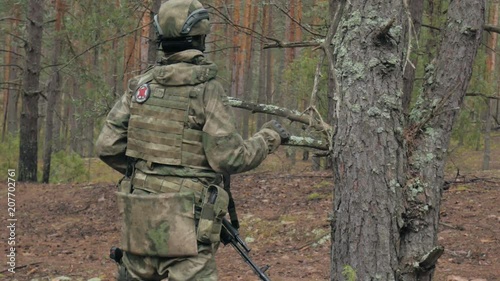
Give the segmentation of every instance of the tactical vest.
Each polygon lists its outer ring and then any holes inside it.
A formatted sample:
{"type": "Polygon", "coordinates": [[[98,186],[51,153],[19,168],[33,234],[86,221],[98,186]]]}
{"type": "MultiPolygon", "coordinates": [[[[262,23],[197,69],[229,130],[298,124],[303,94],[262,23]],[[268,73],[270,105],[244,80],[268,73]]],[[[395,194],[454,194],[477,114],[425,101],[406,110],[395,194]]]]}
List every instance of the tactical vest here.
{"type": "Polygon", "coordinates": [[[127,145],[126,156],[141,159],[153,163],[204,169],[211,169],[206,158],[202,143],[202,133],[201,129],[190,128],[188,119],[190,99],[195,98],[204,91],[205,84],[190,86],[165,87],[154,82],[148,84],[140,85],[139,89],[132,95],[130,110],[130,118],[128,126],[127,145]],[[138,95],[142,87],[149,87],[148,95],[144,101],[144,96],[138,95]]]}

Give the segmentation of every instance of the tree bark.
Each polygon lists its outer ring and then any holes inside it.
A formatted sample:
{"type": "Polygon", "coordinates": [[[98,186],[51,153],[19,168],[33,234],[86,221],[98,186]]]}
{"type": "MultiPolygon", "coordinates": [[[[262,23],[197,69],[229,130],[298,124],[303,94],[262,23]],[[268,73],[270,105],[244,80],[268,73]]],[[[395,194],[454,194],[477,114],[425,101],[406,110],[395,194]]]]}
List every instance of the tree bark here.
{"type": "MultiPolygon", "coordinates": [[[[7,39],[8,40],[6,46],[8,51],[5,63],[12,66],[6,68],[5,75],[6,81],[8,81],[6,95],[7,93],[6,101],[7,105],[4,114],[4,122],[6,122],[6,130],[8,134],[14,136],[18,134],[19,130],[18,106],[21,86],[19,66],[20,65],[21,57],[18,52],[18,42],[14,43],[19,32],[19,23],[17,20],[13,20],[10,27],[14,36],[10,35],[7,39]]],[[[14,4],[11,11],[12,14],[16,19],[20,17],[21,4],[14,4]]]]}
{"type": "MultiPolygon", "coordinates": [[[[259,65],[259,77],[258,81],[259,85],[259,89],[257,97],[257,103],[263,104],[267,102],[266,99],[266,87],[267,77],[266,79],[267,69],[265,68],[269,67],[266,62],[267,54],[271,50],[264,50],[264,42],[262,39],[260,42],[259,65]]],[[[261,32],[263,36],[268,36],[267,23],[270,19],[268,13],[270,4],[264,3],[263,2],[263,6],[261,16],[261,24],[262,30],[261,32]]],[[[257,128],[261,128],[264,123],[265,123],[266,119],[265,115],[259,114],[261,115],[257,115],[257,128]]]]}
{"type": "Polygon", "coordinates": [[[485,1],[469,0],[451,2],[448,8],[447,21],[444,28],[439,52],[435,62],[431,80],[427,80],[415,107],[410,114],[410,118],[406,133],[409,148],[408,152],[409,162],[405,192],[406,210],[404,214],[405,224],[401,232],[402,280],[432,280],[433,269],[436,261],[425,261],[423,257],[429,257],[428,254],[437,251],[437,235],[442,187],[444,183],[444,169],[452,128],[463,102],[470,79],[477,50],[481,42],[484,20],[485,1]]]}
{"type": "Polygon", "coordinates": [[[401,219],[402,209],[401,203],[402,194],[400,186],[404,185],[405,179],[404,168],[405,164],[403,143],[402,86],[402,64],[407,41],[402,31],[407,28],[407,16],[402,1],[397,0],[373,1],[352,1],[346,7],[334,41],[336,61],[335,67],[340,90],[337,117],[333,119],[336,130],[333,153],[334,184],[335,188],[332,255],[332,273],[331,280],[345,280],[343,273],[351,268],[355,271],[359,280],[396,280],[396,273],[398,269],[398,250],[399,230],[402,225],[401,219]]]}
{"type": "MultiPolygon", "coordinates": [[[[252,66],[254,47],[253,49],[254,40],[254,36],[244,35],[243,59],[244,63],[241,67],[242,73],[241,71],[242,84],[241,82],[242,91],[241,95],[244,100],[251,100],[252,96],[253,80],[252,66]]],[[[258,10],[255,10],[256,5],[253,5],[251,1],[247,1],[245,5],[244,26],[255,31],[256,23],[255,17],[258,10]]],[[[250,113],[247,111],[243,111],[241,115],[241,129],[243,139],[247,139],[249,135],[249,129],[250,113]]]]}
{"type": "Polygon", "coordinates": [[[407,1],[392,0],[376,1],[351,0],[345,9],[334,44],[336,77],[339,82],[338,111],[334,121],[335,133],[333,139],[333,162],[335,194],[332,225],[332,271],[331,280],[347,280],[347,272],[355,272],[358,280],[392,280],[415,281],[431,280],[435,263],[444,250],[437,245],[437,235],[441,189],[444,182],[444,165],[452,126],[469,82],[473,61],[480,41],[484,19],[484,2],[475,0],[452,1],[448,9],[448,21],[444,30],[441,50],[434,65],[433,79],[427,80],[422,94],[408,119],[404,113],[403,102],[403,72],[408,44],[408,18],[407,1]]]}
{"type": "Polygon", "coordinates": [[[286,118],[291,121],[299,122],[310,126],[314,128],[319,131],[329,131],[333,128],[320,120],[313,119],[310,115],[286,108],[268,104],[257,104],[249,102],[236,99],[237,98],[228,97],[228,104],[233,107],[240,108],[252,111],[254,113],[265,113],[286,118]]]}
{"type": "MultiPolygon", "coordinates": [[[[68,115],[70,122],[69,135],[70,133],[70,146],[72,151],[82,156],[83,156],[83,130],[81,124],[81,119],[82,113],[81,106],[76,103],[70,102],[69,105],[68,115]]],[[[71,86],[71,100],[81,100],[83,95],[80,92],[80,87],[79,80],[73,76],[71,86]]]]}
{"type": "MultiPolygon", "coordinates": [[[[60,92],[61,77],[57,67],[62,48],[62,42],[61,37],[59,34],[62,29],[62,18],[64,14],[64,5],[63,0],[56,0],[56,14],[54,47],[52,55],[52,65],[53,63],[52,71],[53,71],[51,79],[48,86],[47,95],[46,119],[43,158],[43,164],[42,183],[49,183],[50,178],[51,158],[53,149],[54,131],[54,113],[56,110],[56,102],[60,92]]],[[[55,137],[59,137],[57,133],[55,137]]]]}
{"type": "Polygon", "coordinates": [[[40,93],[39,84],[41,65],[40,66],[41,56],[43,25],[43,19],[44,13],[43,0],[29,0],[27,12],[27,40],[25,48],[26,52],[26,62],[23,83],[23,90],[22,99],[23,101],[20,124],[20,145],[18,181],[23,182],[36,182],[37,178],[38,128],[37,129],[38,113],[38,102],[40,93]]]}
{"type": "MultiPolygon", "coordinates": [[[[485,113],[484,134],[484,146],[483,155],[482,170],[489,170],[489,167],[491,155],[491,136],[492,120],[494,112],[494,100],[484,99],[487,108],[485,113]]],[[[496,54],[495,50],[497,45],[497,41],[498,33],[491,33],[486,36],[487,45],[488,47],[486,57],[486,71],[485,75],[489,84],[493,85],[494,81],[496,65],[496,54]]],[[[498,24],[498,1],[492,1],[489,6],[489,18],[488,22],[495,26],[498,24]]]]}
{"type": "MultiPolygon", "coordinates": [[[[4,114],[5,119],[4,120],[6,126],[6,130],[9,135],[13,136],[17,135],[19,130],[18,117],[18,112],[19,94],[21,86],[19,79],[19,72],[16,66],[11,66],[6,72],[9,83],[7,86],[7,98],[7,103],[4,114]]],[[[9,64],[18,65],[20,61],[17,55],[14,54],[10,56],[9,64]]],[[[17,53],[17,47],[13,44],[8,48],[15,53],[17,53]]]]}
{"type": "MultiPolygon", "coordinates": [[[[273,53],[270,49],[266,53],[266,73],[267,71],[266,80],[266,89],[265,93],[266,97],[266,103],[271,103],[273,102],[274,92],[274,78],[273,67],[272,67],[274,59],[273,58],[273,53]]],[[[273,11],[270,6],[271,5],[267,5],[268,9],[268,18],[266,30],[267,30],[269,35],[273,36],[272,30],[274,22],[273,21],[273,11]]],[[[270,116],[267,116],[267,120],[265,121],[269,121],[270,116]]]]}
{"type": "Polygon", "coordinates": [[[411,46],[408,55],[405,68],[404,67],[403,83],[403,109],[405,113],[409,112],[411,100],[415,78],[416,69],[418,61],[418,57],[413,50],[418,50],[417,47],[418,36],[420,33],[420,29],[422,22],[422,18],[424,7],[424,0],[412,0],[407,2],[408,4],[409,17],[411,17],[412,24],[408,31],[409,31],[408,37],[410,38],[409,46],[411,46]]]}
{"type": "Polygon", "coordinates": [[[320,157],[313,155],[312,158],[312,170],[315,171],[319,171],[320,169],[320,165],[321,161],[320,157]]]}

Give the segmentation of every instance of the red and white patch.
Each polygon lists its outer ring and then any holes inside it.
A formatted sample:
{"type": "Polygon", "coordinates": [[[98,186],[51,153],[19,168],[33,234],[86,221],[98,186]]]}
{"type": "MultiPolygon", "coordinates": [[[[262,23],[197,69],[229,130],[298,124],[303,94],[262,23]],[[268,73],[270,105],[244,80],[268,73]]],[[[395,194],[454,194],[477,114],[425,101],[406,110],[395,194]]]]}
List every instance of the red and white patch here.
{"type": "Polygon", "coordinates": [[[143,84],[145,85],[140,86],[136,92],[135,95],[135,101],[138,103],[143,103],[149,98],[150,94],[150,89],[148,84],[143,84]]]}

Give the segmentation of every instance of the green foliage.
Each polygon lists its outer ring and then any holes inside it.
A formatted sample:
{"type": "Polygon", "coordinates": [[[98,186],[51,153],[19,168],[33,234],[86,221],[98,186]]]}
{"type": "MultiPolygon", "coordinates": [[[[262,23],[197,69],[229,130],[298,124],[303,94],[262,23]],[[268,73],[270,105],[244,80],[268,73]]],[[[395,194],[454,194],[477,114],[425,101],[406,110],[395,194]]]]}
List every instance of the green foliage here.
{"type": "Polygon", "coordinates": [[[52,155],[51,168],[51,172],[50,183],[75,183],[84,182],[88,181],[89,176],[88,171],[86,168],[84,159],[75,153],[63,151],[60,151],[52,155]]]}
{"type": "Polygon", "coordinates": [[[343,268],[342,274],[347,281],[356,281],[357,279],[357,275],[355,270],[349,265],[345,265],[343,268]]]}
{"type": "Polygon", "coordinates": [[[332,186],[332,183],[333,182],[324,180],[319,183],[315,185],[314,186],[313,188],[321,189],[326,188],[328,188],[332,186]]]}
{"type": "Polygon", "coordinates": [[[0,142],[0,168],[2,172],[0,175],[0,180],[4,180],[8,177],[6,171],[9,169],[18,169],[19,147],[19,136],[12,136],[8,135],[3,142],[0,142]]]}
{"type": "Polygon", "coordinates": [[[315,192],[310,194],[307,197],[308,200],[312,200],[319,199],[322,197],[321,194],[315,192]]]}
{"type": "MultiPolygon", "coordinates": [[[[312,92],[317,64],[320,56],[311,53],[311,50],[303,50],[300,56],[297,57],[286,69],[283,76],[283,84],[286,85],[291,98],[288,100],[295,102],[295,104],[284,105],[292,108],[296,108],[300,101],[305,101],[307,107],[309,104],[310,96],[312,92]]],[[[317,97],[316,105],[322,106],[319,109],[323,116],[326,116],[327,110],[326,106],[327,104],[326,100],[327,86],[327,76],[326,59],[322,65],[317,97]]]]}
{"type": "Polygon", "coordinates": [[[319,33],[326,34],[329,25],[331,20],[331,17],[329,11],[329,1],[318,1],[314,4],[313,1],[309,1],[303,0],[303,5],[308,8],[303,10],[303,21],[308,23],[315,31],[319,33]]]}

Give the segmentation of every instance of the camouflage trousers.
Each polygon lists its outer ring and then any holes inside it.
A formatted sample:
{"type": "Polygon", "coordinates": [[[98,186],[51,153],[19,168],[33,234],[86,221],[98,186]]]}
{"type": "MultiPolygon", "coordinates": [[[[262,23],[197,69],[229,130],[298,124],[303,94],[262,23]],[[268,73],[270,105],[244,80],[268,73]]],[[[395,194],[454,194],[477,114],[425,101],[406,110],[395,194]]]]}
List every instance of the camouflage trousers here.
{"type": "Polygon", "coordinates": [[[199,254],[197,256],[185,258],[165,258],[141,256],[125,253],[124,254],[118,273],[118,281],[186,281],[190,280],[195,281],[217,281],[218,279],[215,258],[216,247],[210,245],[198,244],[198,250],[199,254]]]}

